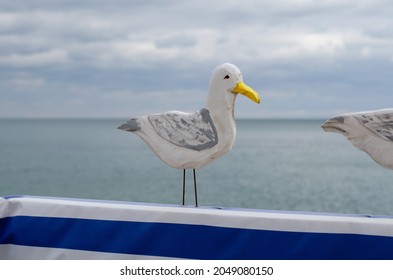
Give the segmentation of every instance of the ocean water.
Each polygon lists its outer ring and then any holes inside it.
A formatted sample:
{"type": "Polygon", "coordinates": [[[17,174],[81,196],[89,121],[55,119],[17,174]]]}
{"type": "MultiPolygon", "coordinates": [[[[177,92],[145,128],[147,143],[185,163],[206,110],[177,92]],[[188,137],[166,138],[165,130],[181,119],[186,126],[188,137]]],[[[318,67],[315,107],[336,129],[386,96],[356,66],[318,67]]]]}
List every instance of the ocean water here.
{"type": "MultiPolygon", "coordinates": [[[[285,210],[378,215],[393,215],[393,171],[382,168],[364,153],[357,150],[341,135],[323,132],[320,126],[323,120],[237,120],[237,139],[232,151],[204,168],[197,171],[198,195],[199,204],[205,206],[237,207],[276,210],[285,210]]],[[[180,204],[182,193],[182,171],[170,168],[160,161],[136,135],[115,129],[124,120],[0,120],[0,196],[15,195],[34,195],[159,203],[180,204]]],[[[192,173],[188,171],[186,204],[194,204],[192,173]]]]}

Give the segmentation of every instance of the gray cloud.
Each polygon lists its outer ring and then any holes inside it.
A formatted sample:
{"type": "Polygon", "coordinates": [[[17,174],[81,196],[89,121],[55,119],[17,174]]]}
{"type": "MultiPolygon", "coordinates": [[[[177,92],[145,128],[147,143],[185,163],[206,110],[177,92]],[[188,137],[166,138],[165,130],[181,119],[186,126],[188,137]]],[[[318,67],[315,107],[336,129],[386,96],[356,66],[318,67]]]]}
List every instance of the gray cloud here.
{"type": "Polygon", "coordinates": [[[261,92],[263,104],[259,107],[240,100],[236,110],[239,117],[326,117],[340,111],[373,109],[389,106],[392,85],[391,76],[393,65],[392,2],[383,0],[310,1],[306,0],[252,1],[86,1],[55,1],[34,0],[23,3],[19,1],[2,1],[0,8],[0,117],[74,117],[119,117],[169,109],[192,110],[204,105],[210,73],[217,64],[227,61],[236,64],[243,70],[246,82],[261,92]]]}

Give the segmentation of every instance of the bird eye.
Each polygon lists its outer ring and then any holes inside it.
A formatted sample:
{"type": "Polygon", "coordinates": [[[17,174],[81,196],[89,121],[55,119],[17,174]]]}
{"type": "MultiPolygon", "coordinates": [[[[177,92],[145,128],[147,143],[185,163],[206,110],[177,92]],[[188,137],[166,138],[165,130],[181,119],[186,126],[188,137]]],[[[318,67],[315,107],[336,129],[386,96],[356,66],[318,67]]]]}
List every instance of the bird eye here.
{"type": "Polygon", "coordinates": [[[225,79],[229,79],[230,78],[229,75],[227,75],[223,78],[225,79]]]}

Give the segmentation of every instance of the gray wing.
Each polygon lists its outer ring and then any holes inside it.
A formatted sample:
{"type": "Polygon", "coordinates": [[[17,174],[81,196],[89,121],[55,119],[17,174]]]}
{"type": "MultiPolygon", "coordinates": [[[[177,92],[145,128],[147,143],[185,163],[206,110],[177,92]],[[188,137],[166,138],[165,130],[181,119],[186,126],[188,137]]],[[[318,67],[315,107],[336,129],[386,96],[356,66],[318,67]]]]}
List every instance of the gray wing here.
{"type": "Polygon", "coordinates": [[[371,112],[364,112],[354,116],[359,121],[366,127],[379,137],[389,141],[393,141],[393,109],[388,109],[386,110],[382,110],[371,112]]]}
{"type": "Polygon", "coordinates": [[[193,113],[187,113],[172,111],[161,114],[153,115],[149,115],[148,118],[151,124],[159,136],[172,143],[178,146],[200,151],[211,147],[217,144],[218,140],[217,132],[213,122],[207,109],[201,109],[200,111],[193,113]]]}

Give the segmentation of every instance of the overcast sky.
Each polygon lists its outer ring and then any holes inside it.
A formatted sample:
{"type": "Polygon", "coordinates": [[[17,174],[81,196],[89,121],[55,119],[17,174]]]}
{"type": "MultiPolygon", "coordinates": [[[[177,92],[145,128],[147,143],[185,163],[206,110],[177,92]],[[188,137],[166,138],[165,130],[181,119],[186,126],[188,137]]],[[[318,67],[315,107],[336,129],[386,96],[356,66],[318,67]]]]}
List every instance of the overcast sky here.
{"type": "Polygon", "coordinates": [[[174,109],[193,112],[203,107],[206,100],[208,84],[212,70],[221,62],[232,62],[241,69],[246,83],[260,93],[262,101],[259,106],[242,96],[238,96],[235,111],[238,118],[326,118],[343,112],[379,109],[393,106],[393,1],[389,0],[266,0],[217,1],[205,0],[191,1],[177,0],[159,1],[137,0],[133,1],[109,0],[80,1],[63,0],[0,0],[0,117],[55,118],[124,118],[174,109]]]}

